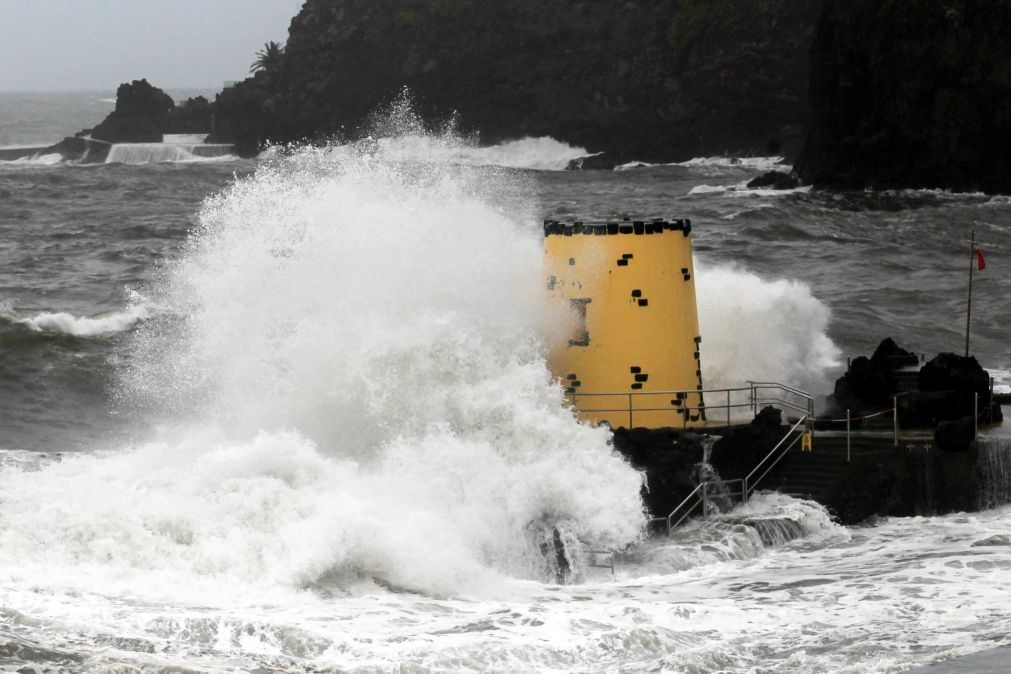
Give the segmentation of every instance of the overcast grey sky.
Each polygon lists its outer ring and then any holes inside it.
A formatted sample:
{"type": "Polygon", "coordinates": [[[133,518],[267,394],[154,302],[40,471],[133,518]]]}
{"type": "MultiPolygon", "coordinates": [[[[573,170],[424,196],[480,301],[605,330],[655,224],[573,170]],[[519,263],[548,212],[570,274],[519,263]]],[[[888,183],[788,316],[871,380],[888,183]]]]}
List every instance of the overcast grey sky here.
{"type": "Polygon", "coordinates": [[[303,0],[0,0],[0,91],[114,90],[119,83],[144,78],[160,88],[221,88],[223,81],[244,79],[257,51],[268,39],[285,43],[288,25],[301,6],[303,0]]]}

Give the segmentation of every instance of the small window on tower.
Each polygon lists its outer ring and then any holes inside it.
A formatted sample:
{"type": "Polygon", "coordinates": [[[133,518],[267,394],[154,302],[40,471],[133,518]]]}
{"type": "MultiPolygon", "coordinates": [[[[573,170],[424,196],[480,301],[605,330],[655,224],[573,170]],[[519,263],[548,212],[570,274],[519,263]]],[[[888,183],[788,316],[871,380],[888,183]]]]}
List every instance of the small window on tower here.
{"type": "Polygon", "coordinates": [[[588,346],[590,338],[587,326],[587,305],[593,300],[590,298],[578,298],[576,299],[571,299],[570,303],[577,322],[574,338],[569,341],[569,346],[588,346]]]}

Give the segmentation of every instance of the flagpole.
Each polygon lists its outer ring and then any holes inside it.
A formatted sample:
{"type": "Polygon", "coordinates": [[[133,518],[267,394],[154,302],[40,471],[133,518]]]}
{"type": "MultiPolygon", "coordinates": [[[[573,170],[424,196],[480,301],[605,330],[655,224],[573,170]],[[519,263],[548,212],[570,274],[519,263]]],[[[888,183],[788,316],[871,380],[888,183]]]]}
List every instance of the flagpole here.
{"type": "Polygon", "coordinates": [[[968,294],[965,345],[965,356],[969,358],[970,340],[971,311],[972,303],[973,271],[976,256],[975,251],[975,230],[972,231],[970,244],[968,294]]]}

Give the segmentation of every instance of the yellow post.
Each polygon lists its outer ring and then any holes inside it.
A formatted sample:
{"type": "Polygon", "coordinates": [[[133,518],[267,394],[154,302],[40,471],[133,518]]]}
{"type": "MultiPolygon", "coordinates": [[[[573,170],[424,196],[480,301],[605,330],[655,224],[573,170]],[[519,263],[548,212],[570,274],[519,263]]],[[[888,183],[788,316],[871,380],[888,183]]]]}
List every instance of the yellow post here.
{"type": "Polygon", "coordinates": [[[549,355],[549,367],[567,389],[581,418],[597,423],[606,421],[613,426],[660,427],[696,427],[705,424],[700,358],[700,345],[689,220],[602,223],[596,224],[545,222],[545,274],[550,303],[569,317],[568,330],[559,336],[549,355]]]}

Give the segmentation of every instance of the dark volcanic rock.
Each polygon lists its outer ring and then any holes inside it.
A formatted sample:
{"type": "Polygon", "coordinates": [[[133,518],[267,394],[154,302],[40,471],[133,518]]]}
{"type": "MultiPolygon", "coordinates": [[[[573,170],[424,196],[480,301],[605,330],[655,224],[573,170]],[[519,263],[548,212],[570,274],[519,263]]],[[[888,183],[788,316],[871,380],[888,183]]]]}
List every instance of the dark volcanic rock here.
{"type": "Polygon", "coordinates": [[[852,360],[846,373],[836,381],[832,398],[836,409],[841,410],[849,409],[854,416],[878,411],[891,405],[890,398],[893,393],[888,374],[889,368],[860,355],[852,360]]]}
{"type": "Polygon", "coordinates": [[[764,188],[778,190],[784,190],[797,188],[801,184],[799,178],[793,174],[777,171],[771,171],[755,178],[746,184],[749,189],[764,188]]]}
{"type": "Polygon", "coordinates": [[[784,436],[781,411],[770,406],[762,409],[749,425],[732,428],[713,445],[710,462],[724,480],[740,479],[748,475],[768,454],[784,436]]]}
{"type": "Polygon", "coordinates": [[[211,130],[213,113],[211,103],[201,95],[187,100],[182,104],[175,107],[169,111],[164,129],[164,133],[179,134],[208,134],[211,130]]]}
{"type": "Polygon", "coordinates": [[[954,391],[967,396],[978,394],[981,404],[989,403],[990,399],[989,375],[972,356],[966,357],[951,353],[942,353],[925,364],[919,373],[919,388],[924,391],[954,391]]]}
{"type": "Polygon", "coordinates": [[[89,147],[88,141],[81,137],[67,137],[50,148],[50,151],[60,153],[65,160],[76,161],[80,160],[87,154],[89,147]]]}
{"type": "Polygon", "coordinates": [[[79,134],[73,137],[67,137],[58,143],[45,149],[43,153],[60,153],[64,160],[88,163],[103,163],[107,156],[111,145],[105,142],[88,139],[79,134]]]}
{"type": "Polygon", "coordinates": [[[216,116],[216,126],[207,141],[217,143],[234,143],[236,152],[241,156],[248,157],[255,156],[268,141],[282,139],[284,134],[280,131],[282,124],[276,113],[276,99],[270,88],[272,80],[262,71],[255,76],[224,89],[218,94],[214,103],[214,109],[216,116]]]}
{"type": "Polygon", "coordinates": [[[935,446],[945,452],[962,452],[968,450],[975,438],[976,427],[973,418],[969,416],[953,421],[941,421],[935,430],[934,437],[935,446]]]}
{"type": "Polygon", "coordinates": [[[979,364],[974,357],[965,357],[950,353],[941,353],[922,367],[919,374],[919,390],[926,392],[933,392],[937,394],[931,400],[928,423],[932,425],[942,421],[954,421],[967,415],[972,416],[978,398],[978,407],[980,411],[989,407],[991,402],[989,375],[979,364]]]}
{"type": "Polygon", "coordinates": [[[811,123],[807,139],[796,169],[803,180],[814,185],[847,188],[914,188],[931,187],[1011,193],[1011,39],[1011,4],[1005,0],[958,0],[907,2],[884,0],[825,0],[811,52],[811,123]]]}
{"type": "Polygon", "coordinates": [[[831,415],[841,415],[848,409],[854,417],[877,412],[892,406],[892,396],[898,393],[897,371],[903,368],[919,365],[919,360],[915,354],[903,349],[891,338],[885,338],[876,349],[871,358],[861,356],[852,360],[846,373],[836,381],[834,391],[828,402],[831,415]]]}
{"type": "Polygon", "coordinates": [[[602,152],[593,155],[589,155],[575,159],[569,161],[566,170],[612,170],[616,167],[617,163],[611,154],[606,152],[602,152]]]}
{"type": "Polygon", "coordinates": [[[901,348],[892,338],[888,337],[879,344],[871,358],[872,362],[882,367],[896,368],[903,367],[915,367],[919,365],[919,359],[916,354],[901,348]]]}
{"type": "Polygon", "coordinates": [[[614,447],[638,469],[645,471],[646,481],[641,496],[652,517],[665,517],[691,493],[696,486],[694,471],[696,466],[703,458],[702,437],[692,432],[673,429],[618,428],[614,433],[614,447]]]}
{"type": "Polygon", "coordinates": [[[593,1],[548,3],[525,0],[492,3],[481,0],[307,0],[292,22],[280,66],[247,81],[219,101],[217,139],[253,148],[268,139],[281,142],[351,136],[368,125],[373,111],[397,98],[406,86],[414,94],[416,110],[429,120],[445,119],[454,113],[463,132],[477,131],[484,144],[544,134],[595,151],[608,151],[614,160],[672,161],[708,154],[797,154],[807,116],[807,55],[819,0],[630,0],[620,3],[593,1]]]}
{"type": "MultiPolygon", "coordinates": [[[[939,422],[956,420],[973,413],[977,394],[980,423],[996,423],[1002,419],[1001,408],[992,401],[989,375],[973,357],[964,357],[949,353],[940,354],[917,371],[912,370],[919,362],[916,354],[906,351],[889,338],[882,341],[871,358],[861,357],[852,360],[848,371],[836,381],[834,393],[828,400],[829,416],[839,418],[849,409],[853,417],[880,412],[893,406],[892,397],[898,394],[897,407],[900,428],[935,428],[939,422]],[[915,374],[915,384],[909,380],[915,374]]],[[[819,418],[818,428],[843,428],[819,418]]],[[[892,421],[889,416],[876,419],[879,423],[892,421]]],[[[854,421],[854,427],[860,427],[860,421],[854,421]]]]}
{"type": "Polygon", "coordinates": [[[146,79],[120,84],[117,90],[116,109],[91,131],[94,138],[114,143],[121,142],[161,142],[166,128],[169,114],[175,107],[174,101],[162,90],[149,84],[146,79]]]}

